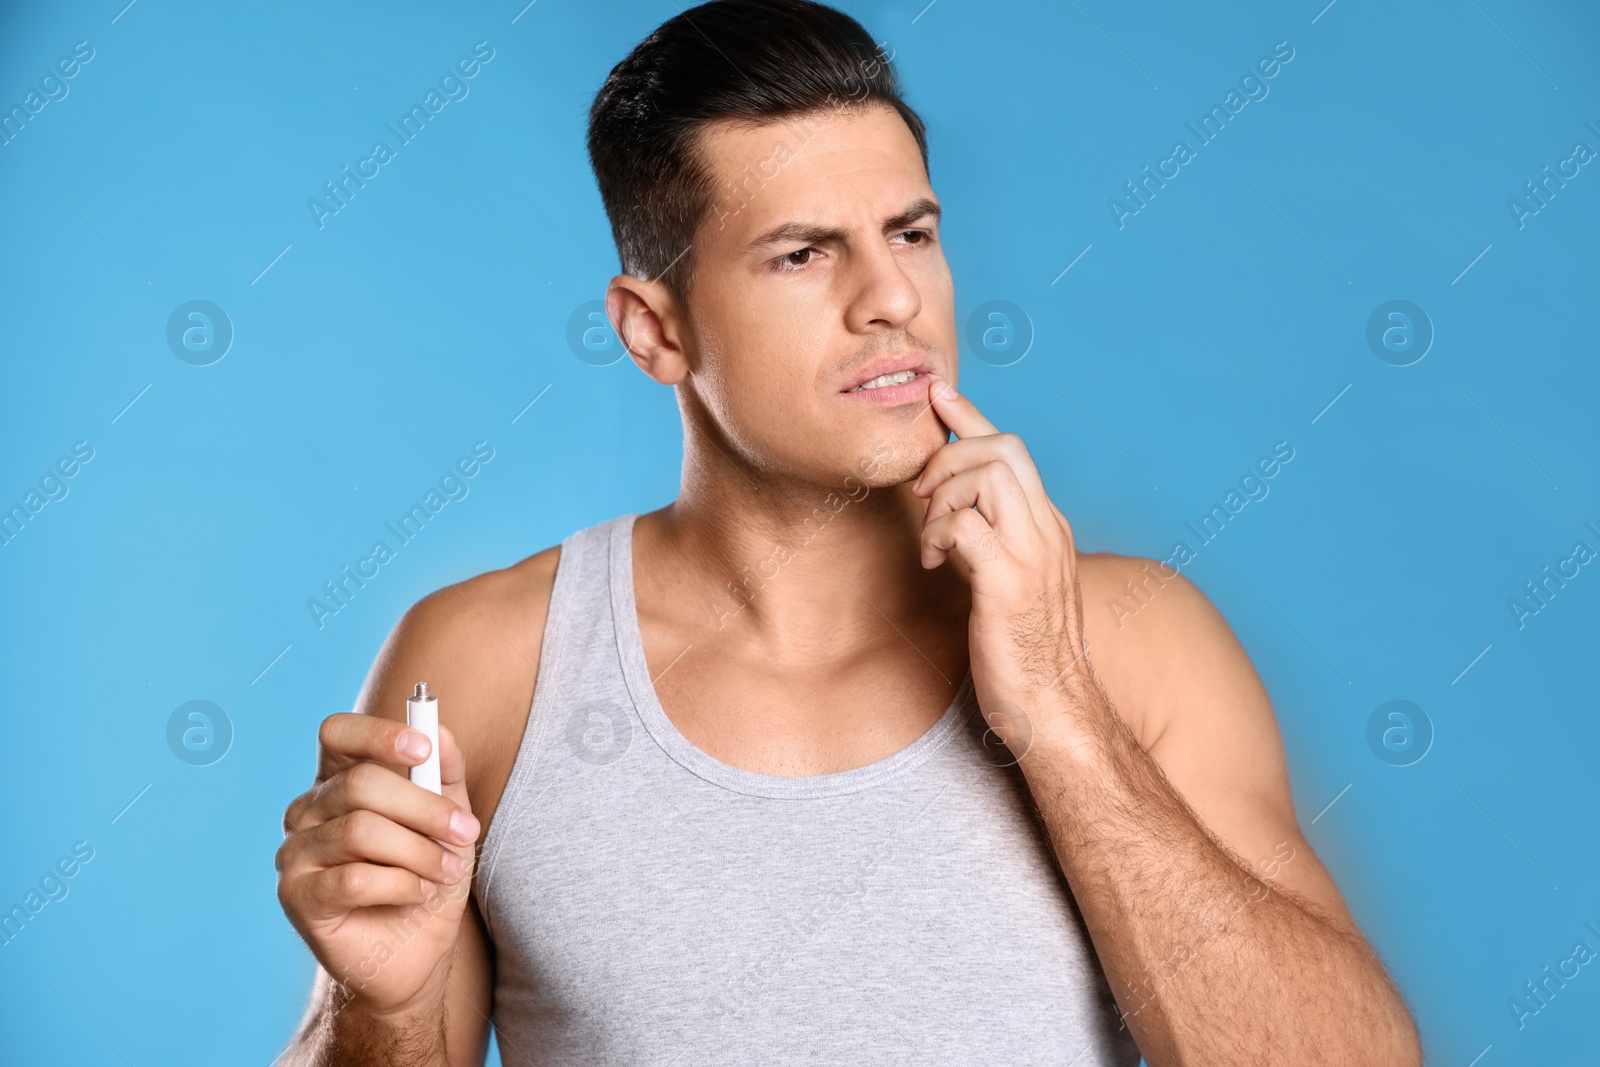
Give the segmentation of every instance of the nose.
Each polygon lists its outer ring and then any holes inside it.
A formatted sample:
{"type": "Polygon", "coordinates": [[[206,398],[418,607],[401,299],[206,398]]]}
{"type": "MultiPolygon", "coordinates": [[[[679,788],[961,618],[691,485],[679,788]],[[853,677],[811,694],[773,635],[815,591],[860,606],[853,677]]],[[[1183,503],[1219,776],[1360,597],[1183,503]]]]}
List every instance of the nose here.
{"type": "Polygon", "coordinates": [[[887,236],[867,239],[851,255],[848,276],[852,292],[847,309],[847,326],[853,332],[866,334],[886,329],[901,330],[915,319],[921,308],[920,292],[897,260],[896,250],[887,236]]]}

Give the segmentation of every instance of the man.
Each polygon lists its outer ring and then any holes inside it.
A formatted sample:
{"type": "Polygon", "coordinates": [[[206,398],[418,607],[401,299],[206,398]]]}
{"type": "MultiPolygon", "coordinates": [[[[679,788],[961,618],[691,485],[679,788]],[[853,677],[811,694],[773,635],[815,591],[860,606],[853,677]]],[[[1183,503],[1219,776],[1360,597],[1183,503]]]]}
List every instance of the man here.
{"type": "Polygon", "coordinates": [[[718,0],[671,18],[613,70],[591,109],[589,149],[626,272],[611,279],[606,308],[639,368],[676,392],[685,428],[682,493],[664,509],[600,522],[517,564],[434,592],[406,613],[380,652],[353,713],[323,721],[316,783],[286,810],[278,896],[321,965],[307,1016],[286,1063],[480,1064],[492,1015],[504,1063],[926,1062],[1225,1064],[1420,1064],[1411,1017],[1297,826],[1273,709],[1243,649],[1204,595],[1183,577],[1113,553],[1081,554],[1024,446],[959,393],[954,301],[920,119],[901,101],[886,57],[853,19],[802,0],[718,0]],[[443,797],[405,780],[429,746],[403,723],[403,699],[424,679],[441,698],[443,797]],[[1132,580],[1148,603],[1125,629],[1094,611],[1132,580]]]}

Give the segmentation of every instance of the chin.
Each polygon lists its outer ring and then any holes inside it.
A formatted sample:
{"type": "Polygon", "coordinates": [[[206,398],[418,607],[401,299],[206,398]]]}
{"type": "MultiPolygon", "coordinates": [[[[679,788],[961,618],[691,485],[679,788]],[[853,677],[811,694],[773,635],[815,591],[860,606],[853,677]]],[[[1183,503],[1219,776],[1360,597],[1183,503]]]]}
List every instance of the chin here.
{"type": "Polygon", "coordinates": [[[855,479],[871,488],[885,488],[914,480],[922,471],[931,457],[946,442],[939,438],[936,427],[932,432],[925,429],[919,432],[883,438],[857,450],[858,460],[853,466],[852,474],[855,479]]]}

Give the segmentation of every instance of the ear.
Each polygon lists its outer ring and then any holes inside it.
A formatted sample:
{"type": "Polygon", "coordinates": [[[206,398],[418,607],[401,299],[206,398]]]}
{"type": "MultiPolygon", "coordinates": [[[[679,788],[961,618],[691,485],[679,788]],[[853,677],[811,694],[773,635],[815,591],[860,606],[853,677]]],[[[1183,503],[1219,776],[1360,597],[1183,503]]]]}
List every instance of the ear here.
{"type": "Polygon", "coordinates": [[[660,281],[646,281],[620,273],[610,280],[605,298],[607,315],[633,361],[652,379],[664,385],[676,385],[687,377],[690,368],[683,342],[686,318],[676,297],[660,281]]]}

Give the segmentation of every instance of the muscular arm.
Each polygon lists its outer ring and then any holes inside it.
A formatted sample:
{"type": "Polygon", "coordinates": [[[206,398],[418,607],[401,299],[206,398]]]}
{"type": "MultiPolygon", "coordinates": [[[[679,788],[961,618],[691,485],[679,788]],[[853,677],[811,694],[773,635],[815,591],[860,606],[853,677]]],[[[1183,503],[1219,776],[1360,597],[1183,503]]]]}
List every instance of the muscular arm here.
{"type": "MultiPolygon", "coordinates": [[[[405,701],[416,681],[426,680],[440,696],[442,723],[458,745],[467,766],[466,789],[472,811],[486,833],[513,763],[536,681],[540,647],[559,549],[553,547],[509,568],[446,587],[419,601],[397,624],[372,665],[357,702],[357,713],[404,723],[405,701]]],[[[425,1003],[386,1015],[365,1010],[352,995],[352,982],[337,981],[319,964],[310,1001],[300,1028],[280,1062],[285,1067],[380,1064],[389,1067],[481,1065],[485,1059],[493,990],[493,948],[474,897],[469,897],[455,938],[443,987],[425,1003]]],[[[408,947],[398,942],[389,947],[398,955],[408,947]]],[[[382,765],[403,776],[403,765],[382,765]]]]}
{"type": "MultiPolygon", "coordinates": [[[[1095,670],[1070,672],[1057,689],[1058,702],[1042,720],[1071,726],[1037,734],[1020,764],[1128,1025],[1150,1065],[1259,1063],[1420,1065],[1418,1036],[1406,1008],[1296,824],[1281,744],[1268,695],[1230,628],[1203,593],[1179,575],[1156,592],[1122,635],[1095,640],[1093,621],[1087,628],[1095,670]],[[1147,752],[1114,708],[1108,691],[1139,705],[1139,731],[1152,740],[1147,752]]],[[[1084,602],[1092,620],[1096,604],[1086,584],[1084,602]]],[[[1130,573],[1142,561],[1115,557],[1130,573]]]]}
{"type": "MultiPolygon", "coordinates": [[[[307,1011],[282,1063],[287,1067],[381,1065],[397,1067],[441,1067],[445,1065],[481,1065],[485,1060],[491,992],[488,943],[475,901],[470,898],[460,922],[443,987],[423,1002],[389,1013],[372,1012],[354,994],[364,969],[360,965],[337,981],[319,962],[307,1011]]],[[[470,704],[474,692],[445,667],[460,622],[447,601],[436,594],[416,604],[394,628],[372,666],[354,709],[357,713],[405,723],[404,701],[416,680],[428,680],[437,691],[454,695],[443,702],[445,728],[452,733],[463,729],[462,708],[455,707],[456,699],[470,704]]],[[[362,958],[384,966],[408,951],[391,924],[362,958]]],[[[398,925],[415,921],[416,909],[382,905],[398,925]]],[[[384,764],[388,770],[405,776],[405,766],[384,764]]]]}
{"type": "Polygon", "coordinates": [[[1410,1015],[1297,828],[1275,718],[1264,689],[1233,633],[1202,593],[1175,571],[1148,597],[1127,632],[1107,633],[1097,603],[1108,591],[1137,587],[1141,561],[1115,557],[1088,566],[1019,436],[999,430],[947,382],[928,394],[938,417],[959,439],[936,450],[911,488],[929,500],[919,540],[924,568],[953,562],[972,587],[969,647],[980,704],[1012,747],[1128,1025],[1152,1067],[1251,1063],[1419,1065],[1422,1054],[1410,1015]],[[1132,705],[1131,728],[1113,702],[1113,694],[1132,705]]]}
{"type": "Polygon", "coordinates": [[[277,1062],[283,1067],[433,1067],[437,1065],[480,1067],[485,1062],[492,990],[489,941],[474,903],[464,917],[452,964],[441,1015],[381,1017],[350,1008],[348,990],[318,965],[308,1008],[286,1055],[277,1062]]]}

